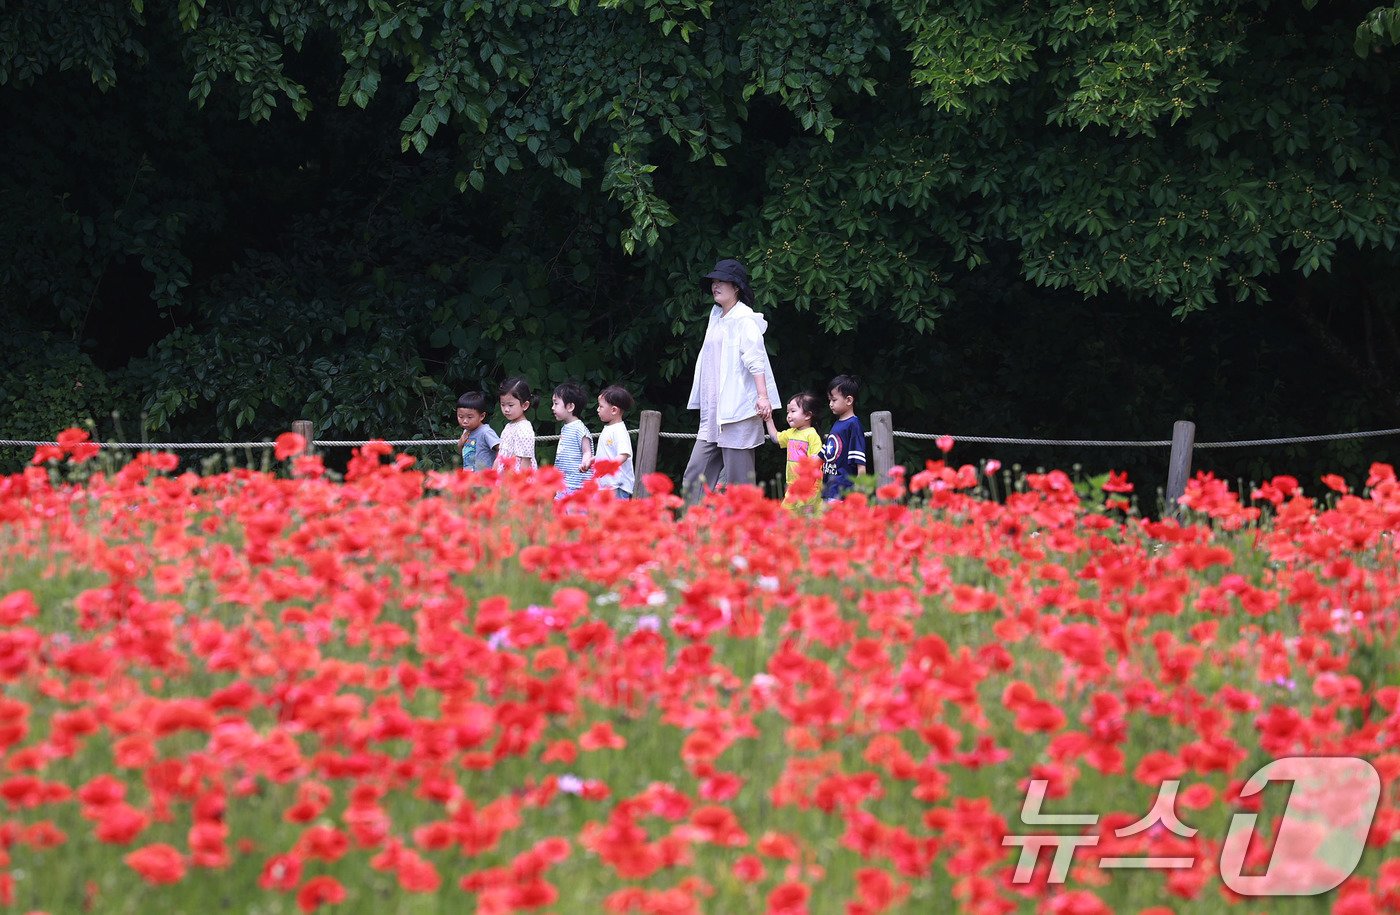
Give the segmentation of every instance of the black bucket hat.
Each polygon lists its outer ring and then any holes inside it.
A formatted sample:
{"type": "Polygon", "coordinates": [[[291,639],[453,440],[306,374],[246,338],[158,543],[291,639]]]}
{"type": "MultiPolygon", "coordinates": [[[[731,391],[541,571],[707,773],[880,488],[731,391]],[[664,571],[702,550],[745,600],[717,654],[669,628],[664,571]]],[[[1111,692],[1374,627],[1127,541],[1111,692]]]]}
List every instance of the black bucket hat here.
{"type": "Polygon", "coordinates": [[[747,305],[753,306],[753,295],[749,280],[748,273],[742,262],[736,259],[721,259],[716,264],[713,270],[702,279],[702,291],[710,293],[710,282],[714,280],[726,281],[734,284],[739,287],[740,300],[747,305]]]}

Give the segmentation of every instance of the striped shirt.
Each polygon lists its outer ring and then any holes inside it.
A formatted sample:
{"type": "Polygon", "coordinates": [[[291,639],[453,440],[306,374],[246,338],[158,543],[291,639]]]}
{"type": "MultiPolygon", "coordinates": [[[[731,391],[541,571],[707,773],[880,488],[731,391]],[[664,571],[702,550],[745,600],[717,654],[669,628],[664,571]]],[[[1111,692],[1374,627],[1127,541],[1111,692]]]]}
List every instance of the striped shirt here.
{"type": "Polygon", "coordinates": [[[561,430],[554,463],[556,468],[564,473],[566,491],[571,492],[578,490],[593,475],[591,470],[585,473],[579,470],[583,457],[582,438],[590,434],[582,420],[574,419],[564,425],[561,430]]]}

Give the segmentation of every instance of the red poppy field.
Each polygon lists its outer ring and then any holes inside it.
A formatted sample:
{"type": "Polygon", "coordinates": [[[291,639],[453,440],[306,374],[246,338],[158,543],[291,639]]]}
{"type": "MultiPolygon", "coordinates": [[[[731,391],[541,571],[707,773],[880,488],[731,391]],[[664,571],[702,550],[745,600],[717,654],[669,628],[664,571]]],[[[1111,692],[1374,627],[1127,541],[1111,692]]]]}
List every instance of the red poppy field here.
{"type": "MultiPolygon", "coordinates": [[[[1368,479],[1311,486],[1280,477],[1245,499],[1206,475],[1190,484],[1183,521],[1146,521],[1077,491],[1064,474],[1030,475],[1003,499],[985,498],[978,470],[939,464],[808,517],[738,488],[684,512],[662,477],[649,479],[652,497],[629,502],[587,495],[556,504],[557,472],[511,477],[420,472],[381,446],[357,454],[343,480],[329,480],[316,457],[293,457],[272,473],[177,474],[173,456],[148,454],[107,473],[86,473],[76,439],[0,484],[0,903],[16,911],[97,912],[868,913],[888,912],[1399,911],[1400,865],[1389,852],[1399,824],[1400,660],[1396,656],[1400,483],[1378,463],[1368,479]],[[1263,872],[1287,793],[1242,794],[1246,778],[1284,756],[1353,756],[1371,762],[1383,785],[1359,868],[1338,889],[1316,898],[1237,896],[1220,877],[1221,844],[1235,815],[1262,810],[1245,862],[1263,872]],[[1034,833],[1096,835],[1056,883],[1045,851],[1027,882],[1014,880],[1020,850],[1005,837],[1034,833]],[[1094,826],[1026,827],[1021,811],[1031,780],[1042,780],[1045,812],[1098,815],[1094,826]],[[1146,815],[1167,781],[1179,780],[1174,810],[1191,837],[1158,826],[1118,835],[1146,815]],[[1105,869],[1107,856],[1190,857],[1192,866],[1161,871],[1105,869]]],[[[1319,839],[1303,856],[1324,877],[1337,856],[1319,839]]]]}

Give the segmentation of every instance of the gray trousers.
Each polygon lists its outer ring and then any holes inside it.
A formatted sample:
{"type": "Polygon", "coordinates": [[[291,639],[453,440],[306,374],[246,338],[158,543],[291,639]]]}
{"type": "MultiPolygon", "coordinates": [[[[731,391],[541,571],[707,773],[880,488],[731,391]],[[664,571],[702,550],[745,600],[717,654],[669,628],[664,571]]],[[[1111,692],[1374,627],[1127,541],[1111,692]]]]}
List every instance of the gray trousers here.
{"type": "Polygon", "coordinates": [[[688,504],[694,504],[702,498],[705,488],[713,489],[723,482],[751,485],[755,483],[755,470],[754,449],[739,449],[721,448],[718,444],[697,440],[684,473],[682,484],[682,493],[688,504]]]}

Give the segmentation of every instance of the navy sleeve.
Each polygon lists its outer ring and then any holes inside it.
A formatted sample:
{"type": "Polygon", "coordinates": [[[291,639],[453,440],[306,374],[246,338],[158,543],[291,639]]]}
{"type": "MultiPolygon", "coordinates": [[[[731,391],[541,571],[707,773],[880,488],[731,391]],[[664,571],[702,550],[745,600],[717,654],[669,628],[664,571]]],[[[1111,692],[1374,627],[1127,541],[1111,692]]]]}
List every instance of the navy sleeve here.
{"type": "Polygon", "coordinates": [[[867,464],[866,455],[866,443],[863,429],[858,418],[853,415],[851,421],[846,430],[848,437],[846,444],[848,459],[851,464],[859,464],[863,466],[867,464]]]}

